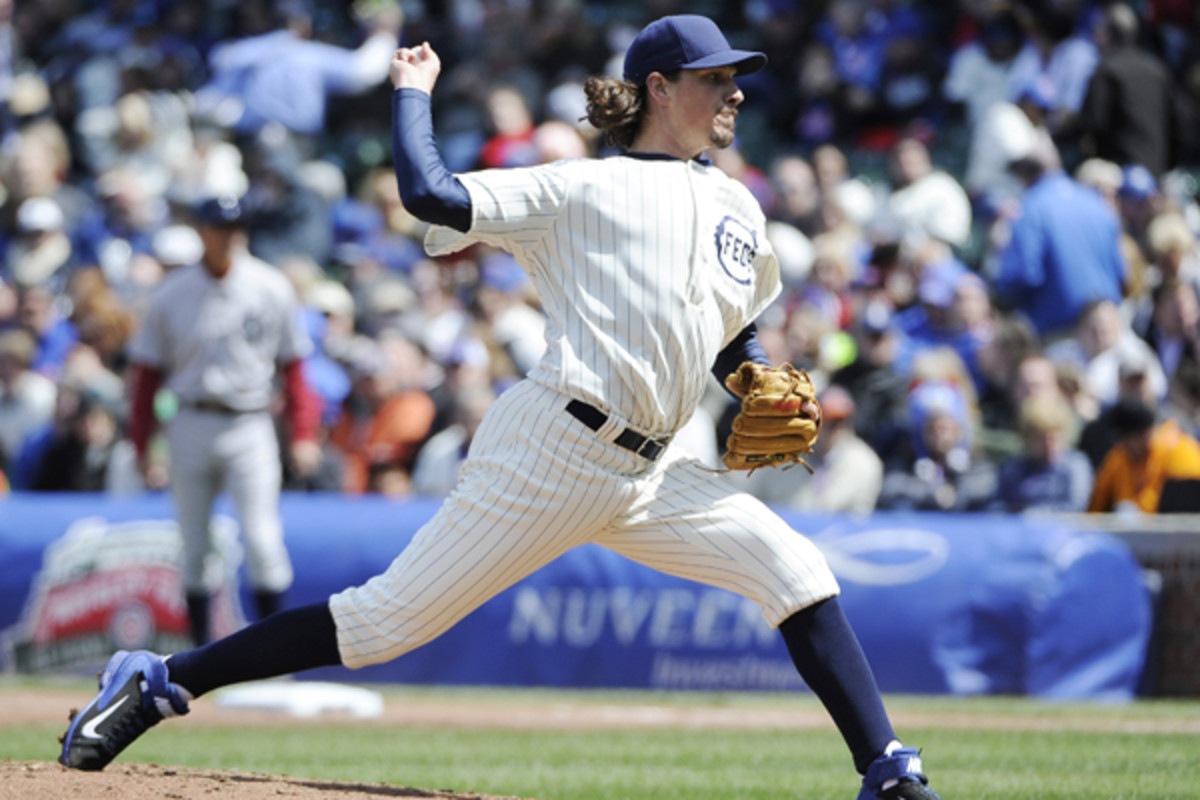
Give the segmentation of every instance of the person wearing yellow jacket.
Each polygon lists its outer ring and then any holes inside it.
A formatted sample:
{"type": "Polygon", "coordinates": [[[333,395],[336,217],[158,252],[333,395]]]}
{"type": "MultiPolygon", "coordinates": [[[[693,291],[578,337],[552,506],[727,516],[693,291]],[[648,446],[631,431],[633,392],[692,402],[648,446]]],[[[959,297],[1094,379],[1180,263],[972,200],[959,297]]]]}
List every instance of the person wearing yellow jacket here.
{"type": "Polygon", "coordinates": [[[1165,484],[1169,481],[1200,480],[1200,442],[1180,429],[1173,420],[1156,423],[1154,409],[1139,400],[1123,400],[1114,409],[1113,422],[1118,434],[1118,442],[1109,452],[1101,464],[1088,507],[1089,512],[1110,512],[1130,509],[1150,513],[1157,513],[1165,484]]]}

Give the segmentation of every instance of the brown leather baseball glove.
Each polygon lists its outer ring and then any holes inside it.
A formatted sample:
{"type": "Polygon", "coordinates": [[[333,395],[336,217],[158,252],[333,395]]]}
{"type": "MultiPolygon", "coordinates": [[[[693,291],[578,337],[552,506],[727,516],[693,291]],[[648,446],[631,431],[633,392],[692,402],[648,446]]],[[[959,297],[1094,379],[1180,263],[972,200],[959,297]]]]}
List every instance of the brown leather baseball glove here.
{"type": "Polygon", "coordinates": [[[813,384],[806,371],[786,363],[775,367],[747,361],[725,379],[725,386],[741,399],[741,409],[734,421],[723,461],[728,470],[747,470],[799,463],[812,472],[802,456],[811,452],[821,427],[822,415],[813,384]]]}

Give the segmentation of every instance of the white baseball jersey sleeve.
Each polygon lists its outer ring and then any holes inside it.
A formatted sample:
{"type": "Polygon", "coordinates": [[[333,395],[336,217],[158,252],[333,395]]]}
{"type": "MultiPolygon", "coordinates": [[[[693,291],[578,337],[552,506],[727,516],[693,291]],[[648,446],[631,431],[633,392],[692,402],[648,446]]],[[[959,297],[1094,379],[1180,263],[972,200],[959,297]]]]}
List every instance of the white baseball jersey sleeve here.
{"type": "Polygon", "coordinates": [[[716,168],[696,161],[649,160],[623,156],[600,160],[580,159],[524,169],[491,170],[458,176],[471,195],[473,219],[470,233],[435,226],[427,236],[426,247],[435,256],[482,242],[511,251],[535,284],[548,318],[547,351],[529,379],[614,413],[651,435],[670,435],[685,424],[704,393],[709,371],[719,352],[781,292],[778,264],[765,233],[765,218],[749,190],[716,168]]]}

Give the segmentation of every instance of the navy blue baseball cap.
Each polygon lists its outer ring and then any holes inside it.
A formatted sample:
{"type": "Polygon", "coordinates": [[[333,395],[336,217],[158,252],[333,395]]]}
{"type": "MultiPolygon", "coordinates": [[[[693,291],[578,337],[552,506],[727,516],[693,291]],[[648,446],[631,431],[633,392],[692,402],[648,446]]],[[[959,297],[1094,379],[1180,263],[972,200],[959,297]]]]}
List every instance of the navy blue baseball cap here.
{"type": "Polygon", "coordinates": [[[203,200],[197,210],[197,216],[200,224],[218,226],[233,226],[241,224],[244,216],[244,207],[239,198],[233,195],[221,195],[203,200]]]}
{"type": "Polygon", "coordinates": [[[627,50],[624,63],[624,80],[641,85],[652,72],[668,73],[680,69],[704,69],[734,65],[739,75],[751,73],[762,68],[767,63],[767,56],[760,52],[733,49],[715,23],[706,17],[695,15],[675,15],[661,18],[647,25],[637,36],[627,50]]]}

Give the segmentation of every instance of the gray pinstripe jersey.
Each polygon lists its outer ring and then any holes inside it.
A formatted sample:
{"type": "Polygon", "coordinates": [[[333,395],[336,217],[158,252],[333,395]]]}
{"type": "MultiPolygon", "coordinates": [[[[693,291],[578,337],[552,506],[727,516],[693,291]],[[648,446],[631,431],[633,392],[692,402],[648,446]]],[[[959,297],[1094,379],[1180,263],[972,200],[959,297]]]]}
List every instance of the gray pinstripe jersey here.
{"type": "Polygon", "coordinates": [[[237,254],[229,274],[217,281],[200,265],[181,267],[169,275],[157,289],[144,319],[130,344],[130,358],[166,371],[168,387],[184,401],[218,401],[231,408],[242,410],[265,409],[270,401],[277,365],[308,355],[312,344],[298,319],[296,296],[284,275],[271,266],[244,252],[237,254]]]}

